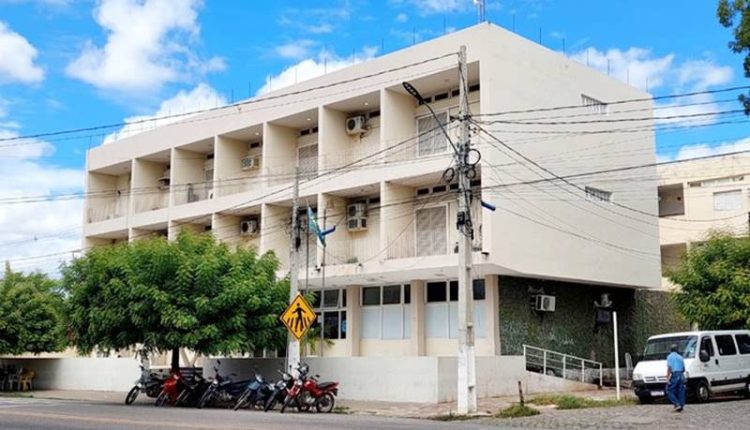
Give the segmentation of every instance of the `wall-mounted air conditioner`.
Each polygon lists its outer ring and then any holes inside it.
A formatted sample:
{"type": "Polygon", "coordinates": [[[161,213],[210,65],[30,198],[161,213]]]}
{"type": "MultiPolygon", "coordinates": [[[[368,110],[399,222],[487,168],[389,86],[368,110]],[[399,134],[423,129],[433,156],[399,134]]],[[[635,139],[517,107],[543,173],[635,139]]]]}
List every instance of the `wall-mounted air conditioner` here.
{"type": "Polygon", "coordinates": [[[171,172],[169,168],[166,168],[163,173],[161,177],[157,178],[157,181],[159,189],[168,189],[170,185],[170,178],[171,172]]]}
{"type": "Polygon", "coordinates": [[[248,156],[243,158],[242,158],[241,162],[242,170],[245,171],[259,169],[260,167],[260,157],[256,156],[248,156]]]}
{"type": "Polygon", "coordinates": [[[351,135],[361,134],[366,132],[366,118],[363,114],[358,116],[350,117],[346,119],[346,132],[351,135]]]}
{"type": "Polygon", "coordinates": [[[257,219],[252,219],[248,220],[240,221],[240,236],[251,236],[257,234],[259,230],[259,223],[257,219]]]}
{"type": "Polygon", "coordinates": [[[347,206],[347,227],[349,231],[361,231],[367,229],[367,204],[363,202],[357,202],[347,206]]]}
{"type": "Polygon", "coordinates": [[[545,295],[540,294],[535,296],[534,310],[541,312],[555,312],[555,304],[556,300],[555,296],[545,295]]]}

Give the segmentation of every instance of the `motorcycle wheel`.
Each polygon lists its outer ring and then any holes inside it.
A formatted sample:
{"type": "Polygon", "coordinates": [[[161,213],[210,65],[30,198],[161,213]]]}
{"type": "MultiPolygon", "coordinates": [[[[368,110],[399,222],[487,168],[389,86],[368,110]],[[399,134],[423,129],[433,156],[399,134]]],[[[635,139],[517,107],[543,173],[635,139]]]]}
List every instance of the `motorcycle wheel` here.
{"type": "Polygon", "coordinates": [[[168,396],[167,392],[163,391],[162,391],[157,398],[155,404],[156,407],[160,407],[165,406],[167,402],[168,396]]]}
{"type": "Polygon", "coordinates": [[[280,410],[280,413],[284,413],[286,408],[291,404],[294,399],[292,397],[288,396],[287,395],[284,401],[280,410]]]}
{"type": "Polygon", "coordinates": [[[322,396],[318,398],[315,405],[318,412],[323,413],[328,413],[332,412],[335,404],[335,400],[332,394],[327,393],[322,396]]]}
{"type": "Polygon", "coordinates": [[[140,392],[140,390],[138,386],[134,386],[129,392],[126,397],[125,402],[126,405],[130,405],[135,401],[138,396],[140,392]]]}
{"type": "Polygon", "coordinates": [[[213,397],[214,391],[215,390],[209,389],[201,396],[201,397],[197,405],[198,408],[201,409],[205,407],[213,397]]]}
{"type": "Polygon", "coordinates": [[[179,406],[184,402],[186,401],[189,395],[189,393],[188,389],[183,389],[178,396],[174,403],[174,406],[179,406]]]}
{"type": "Polygon", "coordinates": [[[264,407],[264,412],[268,412],[268,411],[273,409],[275,406],[277,402],[275,395],[270,398],[269,398],[264,407]]]}
{"type": "Polygon", "coordinates": [[[233,408],[234,412],[241,408],[244,407],[248,399],[249,393],[248,391],[245,391],[240,397],[235,404],[233,408]]]}

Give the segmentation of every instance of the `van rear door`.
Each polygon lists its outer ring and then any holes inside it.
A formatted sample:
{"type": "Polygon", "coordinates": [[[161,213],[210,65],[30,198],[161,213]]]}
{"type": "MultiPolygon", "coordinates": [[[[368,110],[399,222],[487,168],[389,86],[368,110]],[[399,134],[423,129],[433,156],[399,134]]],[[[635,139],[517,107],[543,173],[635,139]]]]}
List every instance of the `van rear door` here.
{"type": "Polygon", "coordinates": [[[739,363],[739,369],[740,375],[745,377],[746,379],[750,379],[750,334],[746,333],[735,334],[735,339],[737,343],[739,355],[738,359],[739,363]]]}

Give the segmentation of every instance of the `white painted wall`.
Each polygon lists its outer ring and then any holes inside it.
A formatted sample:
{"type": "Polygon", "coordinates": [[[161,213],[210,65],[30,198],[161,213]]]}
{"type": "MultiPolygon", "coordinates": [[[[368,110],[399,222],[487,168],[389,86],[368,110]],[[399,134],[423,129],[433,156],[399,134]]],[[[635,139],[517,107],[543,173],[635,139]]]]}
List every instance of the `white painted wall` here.
{"type": "Polygon", "coordinates": [[[34,389],[47,390],[81,390],[104,391],[128,391],[140,376],[139,362],[132,358],[30,358],[28,359],[6,359],[0,360],[5,364],[9,364],[30,369],[36,371],[36,376],[33,382],[34,389]]]}

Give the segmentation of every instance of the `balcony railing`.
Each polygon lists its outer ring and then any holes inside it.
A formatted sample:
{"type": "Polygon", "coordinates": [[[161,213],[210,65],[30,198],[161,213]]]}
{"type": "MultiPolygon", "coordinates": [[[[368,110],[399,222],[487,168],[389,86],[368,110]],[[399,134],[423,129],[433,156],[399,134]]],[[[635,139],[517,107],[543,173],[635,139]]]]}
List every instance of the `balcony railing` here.
{"type": "Polygon", "coordinates": [[[129,198],[128,196],[120,196],[116,197],[103,199],[92,199],[88,211],[88,223],[98,222],[125,216],[128,212],[129,198]]]}
{"type": "Polygon", "coordinates": [[[214,198],[213,182],[206,182],[202,183],[188,184],[178,186],[176,187],[174,204],[177,205],[196,202],[209,199],[214,198]]]}
{"type": "Polygon", "coordinates": [[[161,209],[168,207],[169,201],[169,190],[153,190],[153,191],[135,196],[134,211],[138,213],[161,209]]]}

